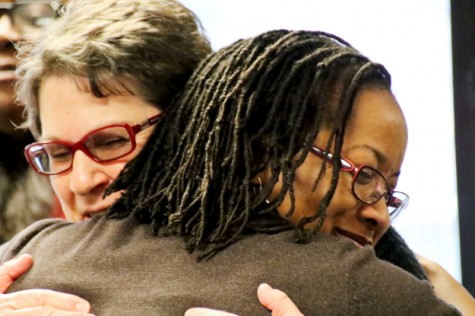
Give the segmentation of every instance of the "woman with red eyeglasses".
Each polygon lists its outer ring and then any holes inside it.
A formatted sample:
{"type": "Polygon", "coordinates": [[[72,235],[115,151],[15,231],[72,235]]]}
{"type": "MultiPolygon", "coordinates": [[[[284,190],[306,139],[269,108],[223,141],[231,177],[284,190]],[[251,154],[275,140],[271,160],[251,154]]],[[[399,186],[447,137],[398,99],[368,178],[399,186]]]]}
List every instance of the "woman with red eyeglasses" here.
{"type": "MultiPolygon", "coordinates": [[[[31,129],[36,141],[28,145],[17,160],[24,162],[26,158],[35,172],[44,176],[40,179],[51,183],[68,221],[79,222],[104,212],[121,194],[120,192],[104,197],[105,190],[116,178],[127,163],[134,158],[143,147],[161,115],[197,65],[212,50],[202,31],[200,23],[193,13],[175,0],[133,0],[127,1],[105,0],[79,0],[70,2],[60,10],[65,15],[56,23],[49,25],[47,34],[41,40],[41,45],[26,43],[22,45],[18,55],[21,64],[17,70],[19,83],[17,93],[19,103],[25,104],[28,115],[23,127],[31,129]]],[[[22,18],[44,4],[50,10],[49,1],[33,0],[4,4],[12,10],[1,12],[4,22],[9,16],[13,23],[28,25],[48,22],[45,16],[38,14],[27,20],[22,18]]],[[[0,295],[0,300],[8,304],[0,306],[0,315],[9,306],[16,309],[30,308],[42,309],[41,302],[34,306],[34,293],[25,293],[9,299],[0,295]]],[[[54,294],[44,304],[53,303],[50,310],[58,312],[74,303],[61,304],[61,295],[54,294]]],[[[11,276],[0,274],[0,281],[11,276]]],[[[32,314],[35,309],[24,311],[32,314]]]]}

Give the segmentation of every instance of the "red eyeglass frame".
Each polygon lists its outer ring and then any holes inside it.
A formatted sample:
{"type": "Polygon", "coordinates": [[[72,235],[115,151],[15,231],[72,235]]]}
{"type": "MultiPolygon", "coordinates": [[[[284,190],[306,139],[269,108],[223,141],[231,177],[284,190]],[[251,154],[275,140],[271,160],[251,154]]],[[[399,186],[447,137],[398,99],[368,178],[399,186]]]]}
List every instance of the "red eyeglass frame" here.
{"type": "MultiPolygon", "coordinates": [[[[347,172],[352,173],[352,191],[354,196],[361,202],[368,205],[372,205],[376,203],[380,200],[383,195],[377,200],[374,202],[370,203],[363,200],[359,197],[354,190],[354,181],[357,176],[359,171],[364,167],[370,168],[382,176],[386,184],[388,197],[386,201],[387,206],[393,207],[394,211],[390,213],[390,217],[394,213],[395,218],[400,212],[399,207],[405,208],[408,205],[409,197],[406,193],[392,189],[387,182],[387,179],[377,170],[371,167],[363,165],[358,167],[348,159],[341,157],[340,160],[342,164],[340,170],[347,172]],[[394,193],[401,193],[406,197],[404,201],[394,196],[394,193]]],[[[306,146],[310,152],[322,158],[328,163],[333,164],[333,154],[327,152],[317,147],[313,146],[306,146]]]]}
{"type": "Polygon", "coordinates": [[[57,141],[51,141],[35,142],[30,144],[25,147],[24,152],[26,158],[28,162],[37,173],[47,175],[54,175],[69,171],[72,166],[72,162],[70,167],[60,172],[50,173],[44,172],[38,169],[29,153],[32,148],[36,146],[40,146],[50,144],[60,144],[69,148],[73,155],[78,150],[80,150],[90,158],[97,162],[109,162],[123,157],[134,151],[136,147],[136,135],[142,131],[152,126],[157,123],[159,118],[162,116],[163,112],[162,112],[147,119],[137,124],[132,126],[126,123],[122,123],[107,125],[91,131],[81,138],[78,142],[74,143],[59,140],[57,141]],[[130,136],[131,144],[131,149],[127,152],[117,157],[110,159],[100,159],[94,156],[87,148],[84,143],[89,136],[100,131],[112,127],[124,127],[130,136]]]}

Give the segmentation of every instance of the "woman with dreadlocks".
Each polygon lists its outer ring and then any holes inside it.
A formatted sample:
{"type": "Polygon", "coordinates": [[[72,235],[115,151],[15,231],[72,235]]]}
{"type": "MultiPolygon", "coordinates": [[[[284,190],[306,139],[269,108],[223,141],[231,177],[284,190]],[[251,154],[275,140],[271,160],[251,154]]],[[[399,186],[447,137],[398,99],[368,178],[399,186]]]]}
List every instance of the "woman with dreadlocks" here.
{"type": "Polygon", "coordinates": [[[377,259],[372,248],[389,227],[390,215],[397,214],[408,197],[394,191],[405,151],[407,139],[406,123],[400,108],[390,91],[390,78],[383,66],[373,63],[339,38],[325,33],[274,31],[236,43],[212,55],[199,66],[181,95],[158,123],[148,142],[111,188],[109,192],[126,190],[106,216],[99,215],[80,223],[41,222],[0,248],[1,262],[23,253],[31,253],[35,259],[34,267],[10,288],[11,292],[36,287],[69,292],[90,301],[93,313],[109,315],[179,315],[192,306],[203,306],[232,311],[245,316],[266,313],[255,299],[255,284],[265,281],[289,293],[304,314],[427,314],[456,315],[457,311],[436,297],[429,283],[417,279],[397,267],[377,259]],[[48,263],[53,256],[56,260],[53,274],[48,263]]]}

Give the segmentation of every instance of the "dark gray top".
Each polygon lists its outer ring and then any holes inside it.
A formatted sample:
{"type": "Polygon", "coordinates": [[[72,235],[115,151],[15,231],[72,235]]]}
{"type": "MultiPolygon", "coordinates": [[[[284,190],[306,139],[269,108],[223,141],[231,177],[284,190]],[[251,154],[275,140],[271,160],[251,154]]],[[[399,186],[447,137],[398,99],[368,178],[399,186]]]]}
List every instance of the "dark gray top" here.
{"type": "Polygon", "coordinates": [[[267,235],[260,234],[247,237],[226,249],[209,261],[199,262],[185,250],[183,240],[177,237],[156,237],[151,232],[150,226],[139,224],[133,217],[122,220],[106,219],[103,215],[81,223],[73,224],[55,220],[46,220],[35,224],[8,243],[0,246],[0,261],[4,262],[22,253],[31,253],[34,259],[34,266],[25,276],[16,281],[10,290],[15,291],[31,288],[46,288],[76,294],[90,301],[93,313],[97,315],[182,315],[189,307],[202,306],[226,310],[241,315],[270,315],[257,301],[256,290],[259,283],[265,282],[288,293],[305,315],[458,315],[457,311],[435,297],[429,283],[418,280],[408,273],[375,257],[373,249],[369,247],[358,249],[350,242],[319,233],[311,244],[302,245],[292,242],[292,232],[267,235]]]}

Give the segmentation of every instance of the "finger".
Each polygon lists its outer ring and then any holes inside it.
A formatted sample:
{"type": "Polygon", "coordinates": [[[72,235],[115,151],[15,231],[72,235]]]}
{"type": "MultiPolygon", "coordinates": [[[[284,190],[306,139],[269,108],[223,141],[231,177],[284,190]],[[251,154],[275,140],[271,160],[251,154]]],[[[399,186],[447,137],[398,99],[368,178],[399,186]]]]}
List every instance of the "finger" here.
{"type": "Polygon", "coordinates": [[[257,292],[260,303],[265,307],[271,311],[273,316],[285,316],[290,315],[294,316],[303,315],[297,307],[284,292],[273,288],[267,284],[261,284],[258,288],[257,292]]]}
{"type": "Polygon", "coordinates": [[[15,310],[2,312],[2,314],[0,315],[7,316],[33,316],[31,315],[39,316],[43,315],[44,316],[94,316],[94,314],[79,312],[71,312],[58,310],[47,307],[42,307],[40,308],[31,308],[20,310],[15,310]]]}
{"type": "Polygon", "coordinates": [[[33,258],[29,255],[25,254],[6,262],[0,267],[0,293],[5,293],[14,281],[24,273],[31,267],[33,263],[33,258]]]}
{"type": "Polygon", "coordinates": [[[428,260],[427,259],[419,254],[415,253],[414,254],[418,261],[424,260],[428,260]]]}
{"type": "Polygon", "coordinates": [[[4,316],[33,316],[31,315],[40,316],[94,316],[94,314],[87,313],[83,312],[74,312],[58,310],[53,308],[47,307],[37,307],[33,308],[29,308],[20,310],[16,310],[2,311],[1,315],[4,316]]]}
{"type": "Polygon", "coordinates": [[[90,304],[86,300],[74,295],[49,290],[37,289],[27,290],[6,294],[0,294],[0,312],[2,308],[6,310],[18,310],[35,307],[47,307],[65,311],[88,312],[90,311],[90,304]]]}
{"type": "Polygon", "coordinates": [[[222,311],[210,309],[208,308],[197,307],[195,308],[191,308],[186,311],[184,316],[238,316],[238,315],[222,311]]]}

